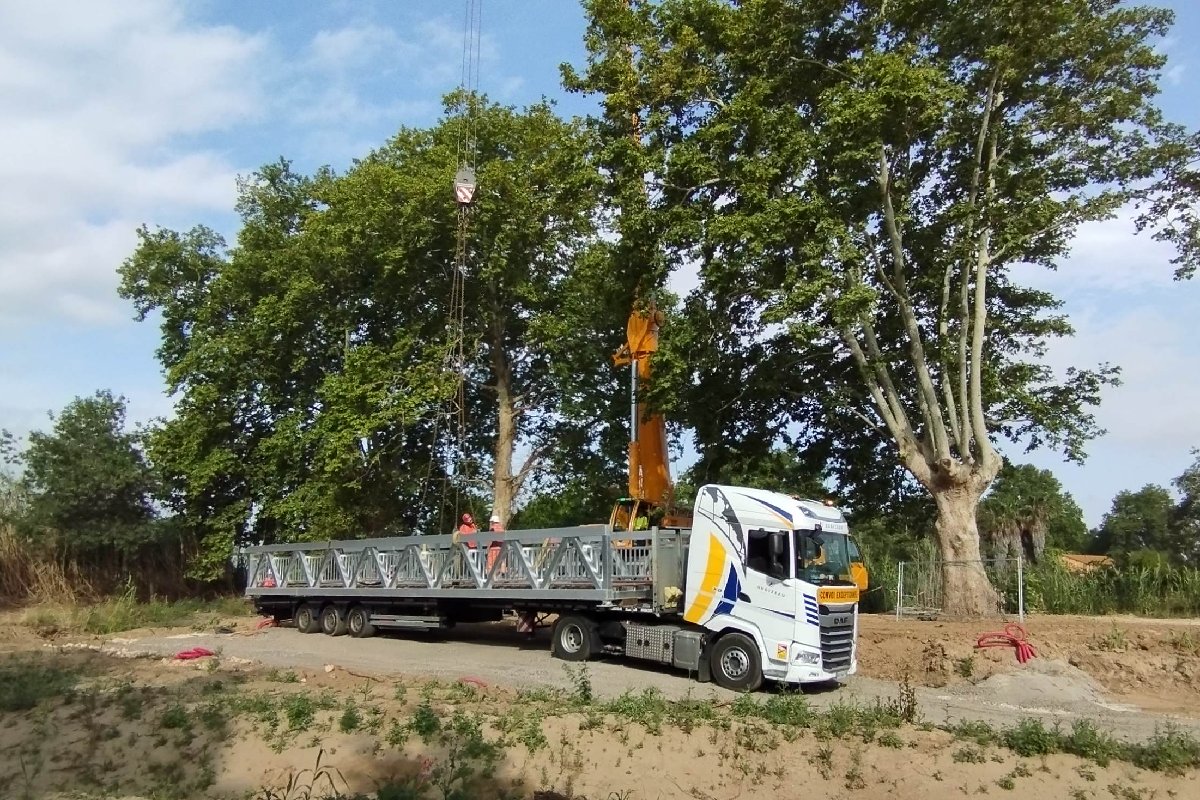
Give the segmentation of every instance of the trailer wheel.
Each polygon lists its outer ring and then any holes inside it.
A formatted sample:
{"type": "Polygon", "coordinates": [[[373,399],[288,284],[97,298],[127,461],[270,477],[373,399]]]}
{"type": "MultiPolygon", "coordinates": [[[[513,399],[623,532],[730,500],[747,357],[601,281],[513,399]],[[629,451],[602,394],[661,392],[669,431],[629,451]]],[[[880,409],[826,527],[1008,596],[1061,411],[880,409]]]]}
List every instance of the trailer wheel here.
{"type": "Polygon", "coordinates": [[[297,630],[303,633],[308,634],[315,633],[321,630],[321,625],[317,611],[312,604],[305,603],[300,605],[295,614],[295,622],[297,630]]]}
{"type": "Polygon", "coordinates": [[[339,636],[347,633],[346,618],[343,609],[333,604],[329,604],[321,612],[320,618],[321,628],[325,634],[333,636],[339,636]]]}
{"type": "Polygon", "coordinates": [[[360,605],[356,605],[350,609],[346,616],[346,626],[350,635],[357,638],[365,638],[375,635],[375,628],[370,621],[370,614],[368,609],[360,605]]]}
{"type": "Polygon", "coordinates": [[[711,651],[710,666],[714,681],[721,687],[738,691],[755,691],[761,686],[763,679],[758,648],[752,639],[741,633],[729,633],[718,640],[711,651]]]}
{"type": "Polygon", "coordinates": [[[567,661],[584,661],[590,659],[598,648],[595,627],[589,620],[578,616],[566,616],[558,618],[554,626],[552,638],[552,656],[567,661]]]}

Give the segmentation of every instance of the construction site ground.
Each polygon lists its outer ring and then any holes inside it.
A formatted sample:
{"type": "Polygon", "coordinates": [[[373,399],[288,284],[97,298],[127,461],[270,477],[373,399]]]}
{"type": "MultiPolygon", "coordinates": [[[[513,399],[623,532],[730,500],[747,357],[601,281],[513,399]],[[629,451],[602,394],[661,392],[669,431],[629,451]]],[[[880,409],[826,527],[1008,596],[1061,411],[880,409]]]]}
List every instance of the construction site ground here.
{"type": "MultiPolygon", "coordinates": [[[[0,797],[38,798],[90,788],[76,785],[81,759],[91,764],[85,774],[112,772],[103,793],[68,795],[88,797],[268,797],[264,790],[314,766],[318,753],[346,782],[339,792],[368,792],[388,780],[433,781],[448,742],[406,735],[404,744],[387,743],[390,720],[411,720],[421,702],[431,702],[444,730],[461,710],[487,717],[484,734],[508,739],[501,759],[488,767],[489,792],[464,796],[627,798],[733,798],[803,784],[830,797],[859,796],[874,785],[896,798],[923,798],[932,791],[974,794],[1013,788],[1058,797],[1200,797],[1200,772],[1145,769],[1126,760],[1086,759],[1064,754],[1023,757],[1008,747],[972,744],[942,729],[968,720],[1010,729],[1031,718],[1067,731],[1082,719],[1126,742],[1145,742],[1174,729],[1200,738],[1200,621],[1127,618],[1031,617],[1024,623],[1038,657],[1019,665],[1011,648],[976,650],[976,638],[998,624],[861,617],[859,673],[838,684],[805,691],[802,704],[828,720],[858,709],[915,705],[919,720],[888,734],[819,735],[825,722],[795,726],[736,715],[733,726],[709,718],[739,707],[738,696],[668,668],[618,658],[589,662],[585,673],[550,657],[547,629],[525,638],[509,623],[464,626],[439,634],[383,635],[368,639],[302,634],[290,627],[257,629],[258,618],[230,618],[206,627],[130,631],[103,638],[37,631],[16,612],[0,620],[0,667],[79,658],[108,694],[150,691],[147,714],[135,717],[93,708],[91,723],[65,703],[46,716],[34,710],[0,712],[0,797]],[[179,694],[224,675],[240,694],[320,693],[325,699],[309,732],[280,743],[291,723],[262,723],[233,714],[230,728],[211,740],[189,727],[161,727],[173,707],[198,715],[205,697],[179,694]],[[678,724],[657,724],[629,703],[653,704],[672,699],[691,701],[664,713],[678,724]],[[348,702],[373,720],[374,730],[341,724],[348,702]],[[30,776],[33,740],[58,764],[30,776]],[[199,646],[216,656],[184,662],[172,656],[199,646]],[[135,776],[156,763],[150,783],[135,776]],[[698,717],[679,724],[682,707],[698,717]],[[190,789],[172,796],[170,780],[190,789]],[[597,705],[577,704],[582,693],[597,705]]],[[[755,696],[758,704],[793,700],[770,685],[755,696]]]]}

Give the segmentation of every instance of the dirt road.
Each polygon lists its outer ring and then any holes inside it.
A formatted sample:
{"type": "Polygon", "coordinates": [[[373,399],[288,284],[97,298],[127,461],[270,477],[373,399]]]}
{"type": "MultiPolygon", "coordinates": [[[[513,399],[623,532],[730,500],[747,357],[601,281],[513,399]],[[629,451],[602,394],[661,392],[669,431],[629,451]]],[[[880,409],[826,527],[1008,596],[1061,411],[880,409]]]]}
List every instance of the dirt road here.
{"type": "MultiPolygon", "coordinates": [[[[467,677],[510,688],[571,687],[571,678],[563,662],[550,658],[548,633],[541,629],[532,641],[517,634],[509,625],[465,625],[445,634],[381,636],[369,639],[304,635],[291,628],[267,629],[256,634],[138,633],[109,638],[103,648],[121,653],[167,656],[199,645],[219,653],[222,658],[246,659],[277,668],[322,670],[329,664],[342,671],[382,676],[429,677],[452,680],[467,677]]],[[[1200,735],[1200,718],[1191,715],[1147,712],[1115,697],[1087,673],[1050,654],[1019,667],[1010,655],[994,655],[994,661],[1005,666],[983,671],[978,680],[960,680],[944,686],[915,686],[916,694],[924,719],[935,724],[966,719],[1007,726],[1028,715],[1069,725],[1073,719],[1086,718],[1128,740],[1144,740],[1167,722],[1200,735]]],[[[732,695],[712,684],[700,684],[684,674],[632,661],[612,659],[587,664],[594,692],[604,698],[653,687],[670,697],[728,697],[732,695]]],[[[864,702],[897,694],[898,682],[862,676],[853,676],[840,686],[813,692],[810,700],[818,708],[852,700],[864,702]]],[[[872,637],[869,626],[864,626],[864,652],[870,654],[872,637]]]]}

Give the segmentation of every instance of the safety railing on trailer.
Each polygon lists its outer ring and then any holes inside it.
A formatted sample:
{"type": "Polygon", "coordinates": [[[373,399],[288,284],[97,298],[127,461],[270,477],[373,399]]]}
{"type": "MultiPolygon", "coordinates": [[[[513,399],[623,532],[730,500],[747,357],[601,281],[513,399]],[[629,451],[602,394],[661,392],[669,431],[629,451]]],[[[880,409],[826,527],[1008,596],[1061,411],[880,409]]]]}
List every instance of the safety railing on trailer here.
{"type": "Polygon", "coordinates": [[[599,590],[649,587],[653,582],[651,549],[658,531],[638,531],[636,540],[627,532],[612,533],[605,525],[504,533],[496,541],[488,531],[472,535],[475,546],[448,535],[283,544],[245,548],[248,576],[247,594],[259,589],[472,589],[588,589],[599,590]]]}

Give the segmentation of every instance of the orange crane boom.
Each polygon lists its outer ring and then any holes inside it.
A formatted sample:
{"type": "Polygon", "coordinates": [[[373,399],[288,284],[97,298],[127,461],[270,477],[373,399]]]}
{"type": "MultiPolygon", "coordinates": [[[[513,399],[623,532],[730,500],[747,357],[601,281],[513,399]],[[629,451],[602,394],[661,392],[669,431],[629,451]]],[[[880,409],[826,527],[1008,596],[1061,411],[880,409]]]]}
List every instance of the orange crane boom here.
{"type": "Polygon", "coordinates": [[[690,515],[677,515],[674,506],[674,489],[670,474],[665,423],[662,414],[647,414],[646,404],[639,397],[639,385],[649,380],[651,373],[650,359],[658,349],[658,332],[664,317],[652,302],[642,311],[635,306],[628,319],[626,342],[612,355],[615,366],[630,366],[630,441],[628,447],[628,497],[618,500],[609,523],[615,527],[632,529],[649,525],[650,516],[660,517],[653,522],[662,527],[689,527],[690,515]]]}

